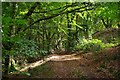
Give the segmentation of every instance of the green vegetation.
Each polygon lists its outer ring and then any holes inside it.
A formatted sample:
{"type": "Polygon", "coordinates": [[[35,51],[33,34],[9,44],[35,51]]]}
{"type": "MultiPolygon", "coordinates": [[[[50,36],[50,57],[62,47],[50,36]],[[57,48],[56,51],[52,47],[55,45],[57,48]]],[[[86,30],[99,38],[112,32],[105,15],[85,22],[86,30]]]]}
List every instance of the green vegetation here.
{"type": "MultiPolygon", "coordinates": [[[[6,75],[17,70],[17,66],[24,66],[24,65],[29,63],[30,62],[34,62],[38,60],[40,60],[52,53],[60,53],[65,52],[69,53],[79,51],[83,51],[96,53],[104,49],[116,46],[116,45],[120,44],[120,36],[119,31],[120,33],[119,6],[119,2],[100,2],[102,3],[96,2],[91,3],[89,2],[73,2],[75,3],[69,2],[19,2],[21,3],[15,2],[3,2],[2,5],[2,29],[0,26],[0,31],[2,34],[2,58],[3,74],[6,75]]],[[[119,58],[116,55],[115,60],[119,58]]]]}
{"type": "Polygon", "coordinates": [[[115,46],[117,44],[110,43],[106,43],[106,44],[100,40],[98,39],[90,39],[86,40],[88,39],[83,39],[80,43],[76,45],[76,49],[81,49],[79,50],[87,51],[96,52],[106,48],[109,48],[115,46]]]}

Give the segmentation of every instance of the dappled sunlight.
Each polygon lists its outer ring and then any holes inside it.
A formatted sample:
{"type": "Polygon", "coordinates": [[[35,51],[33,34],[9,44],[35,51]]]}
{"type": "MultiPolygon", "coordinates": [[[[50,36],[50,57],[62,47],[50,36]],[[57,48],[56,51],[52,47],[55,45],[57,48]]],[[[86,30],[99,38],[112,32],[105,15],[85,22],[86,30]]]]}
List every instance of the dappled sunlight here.
{"type": "Polygon", "coordinates": [[[43,64],[47,62],[48,61],[41,60],[30,64],[29,66],[24,66],[26,67],[20,70],[20,71],[24,71],[30,68],[33,68],[43,64]]]}
{"type": "Polygon", "coordinates": [[[8,3],[2,3],[2,24],[0,29],[2,29],[2,44],[1,42],[3,56],[0,60],[3,74],[2,77],[7,78],[15,77],[22,78],[20,77],[29,78],[67,78],[83,78],[83,76],[88,77],[102,78],[105,77],[117,77],[119,80],[120,78],[118,75],[120,71],[117,67],[120,59],[120,35],[117,33],[120,33],[120,22],[118,17],[119,11],[118,9],[119,3],[115,2],[116,3],[100,3],[94,2],[96,3],[84,2],[65,2],[61,3],[47,2],[43,3],[41,2],[25,3],[27,2],[18,3],[14,3],[10,2],[8,3]]]}
{"type": "Polygon", "coordinates": [[[22,69],[20,70],[21,72],[24,71],[28,70],[29,68],[31,68],[29,69],[34,68],[43,64],[49,61],[61,61],[72,60],[81,59],[80,55],[78,58],[76,55],[77,54],[72,54],[70,55],[51,55],[46,58],[43,59],[45,60],[40,60],[36,62],[30,64],[26,66],[22,69]]]}
{"type": "Polygon", "coordinates": [[[69,60],[73,60],[80,59],[80,57],[74,56],[77,54],[73,54],[69,55],[60,55],[62,56],[59,55],[50,57],[50,60],[53,61],[62,61],[69,60]]]}

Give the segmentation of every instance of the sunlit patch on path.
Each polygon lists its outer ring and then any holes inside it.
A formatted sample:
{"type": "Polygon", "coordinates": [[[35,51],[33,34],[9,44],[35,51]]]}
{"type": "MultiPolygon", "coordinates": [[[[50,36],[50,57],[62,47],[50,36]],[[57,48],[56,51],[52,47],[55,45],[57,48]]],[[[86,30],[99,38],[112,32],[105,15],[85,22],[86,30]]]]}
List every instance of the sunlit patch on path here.
{"type": "Polygon", "coordinates": [[[46,58],[43,60],[38,61],[30,64],[26,66],[24,67],[26,68],[21,69],[20,72],[25,71],[30,68],[34,68],[43,64],[49,61],[60,61],[73,60],[81,59],[81,57],[79,55],[77,58],[76,54],[71,54],[69,55],[51,55],[46,58]]]}
{"type": "Polygon", "coordinates": [[[53,61],[60,61],[73,60],[80,59],[80,57],[75,57],[75,54],[71,54],[73,55],[66,55],[58,56],[60,55],[50,57],[50,60],[53,61]]]}

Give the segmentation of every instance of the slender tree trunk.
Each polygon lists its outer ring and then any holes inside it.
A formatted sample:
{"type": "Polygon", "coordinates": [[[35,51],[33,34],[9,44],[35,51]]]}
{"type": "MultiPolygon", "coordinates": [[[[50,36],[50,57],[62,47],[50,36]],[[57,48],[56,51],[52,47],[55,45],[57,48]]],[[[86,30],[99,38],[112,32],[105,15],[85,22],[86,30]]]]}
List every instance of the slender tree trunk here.
{"type": "Polygon", "coordinates": [[[67,22],[68,32],[67,30],[68,34],[68,40],[67,38],[68,42],[67,47],[67,51],[70,52],[72,48],[73,46],[74,48],[74,45],[73,40],[74,42],[73,38],[74,36],[71,30],[72,28],[71,29],[72,25],[71,25],[73,18],[74,20],[74,15],[76,14],[71,14],[67,13],[67,20],[68,24],[67,22]]]}
{"type": "MultiPolygon", "coordinates": [[[[75,38],[78,43],[78,29],[80,29],[76,26],[75,38]]],[[[78,14],[76,17],[76,24],[78,21],[78,14]]],[[[76,42],[76,44],[77,44],[77,43],[76,42]]]]}
{"type": "MultiPolygon", "coordinates": [[[[9,50],[8,48],[8,53],[6,54],[5,61],[5,69],[4,74],[7,75],[8,75],[9,71],[10,57],[9,52],[10,54],[11,48],[13,45],[11,45],[11,42],[8,42],[9,50]]],[[[13,23],[13,25],[9,26],[9,35],[11,39],[13,35],[14,37],[15,32],[15,29],[14,22],[13,23]]],[[[15,19],[15,15],[16,3],[12,3],[11,5],[12,9],[11,13],[13,21],[16,20],[15,19]]],[[[11,67],[13,65],[11,62],[11,67]]]]}
{"type": "Polygon", "coordinates": [[[120,21],[118,24],[118,37],[120,40],[120,21]]]}
{"type": "MultiPolygon", "coordinates": [[[[31,29],[32,25],[29,30],[29,35],[28,39],[31,40],[32,38],[32,29],[31,31],[32,27],[31,29]]],[[[31,25],[32,21],[32,19],[30,15],[29,21],[29,25],[31,25]]]]}
{"type": "MultiPolygon", "coordinates": [[[[37,37],[37,41],[39,49],[39,51],[41,47],[40,40],[41,42],[40,37],[40,33],[38,31],[37,37]]],[[[38,30],[40,30],[40,27],[38,22],[38,27],[39,25],[38,30]]]]}
{"type": "Polygon", "coordinates": [[[42,49],[44,50],[45,38],[44,40],[45,31],[45,27],[43,23],[42,28],[42,33],[43,31],[42,36],[42,49]]]}
{"type": "Polygon", "coordinates": [[[49,53],[50,49],[50,43],[51,39],[50,38],[50,33],[48,29],[48,34],[46,35],[47,43],[47,50],[49,53]]]}
{"type": "Polygon", "coordinates": [[[69,14],[67,12],[67,22],[68,32],[67,30],[68,35],[67,40],[67,51],[69,52],[70,51],[71,43],[70,37],[71,33],[70,35],[71,30],[69,29],[71,29],[69,17],[69,14]]]}
{"type": "Polygon", "coordinates": [[[9,71],[9,67],[10,57],[9,55],[6,55],[5,60],[5,69],[4,74],[7,75],[8,75],[9,71]]]}

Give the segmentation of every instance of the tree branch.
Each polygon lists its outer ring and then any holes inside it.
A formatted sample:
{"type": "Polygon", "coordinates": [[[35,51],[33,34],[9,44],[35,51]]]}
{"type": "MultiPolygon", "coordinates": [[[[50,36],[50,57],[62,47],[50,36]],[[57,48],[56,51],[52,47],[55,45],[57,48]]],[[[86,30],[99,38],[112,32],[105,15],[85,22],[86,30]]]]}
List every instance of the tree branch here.
{"type": "Polygon", "coordinates": [[[26,19],[30,16],[31,16],[35,9],[39,3],[40,2],[37,2],[33,4],[33,5],[26,14],[25,13],[24,19],[26,19]]]}
{"type": "Polygon", "coordinates": [[[85,11],[95,9],[93,8],[89,9],[85,9],[80,11],[77,10],[87,7],[86,6],[79,8],[77,8],[73,10],[68,11],[59,13],[57,14],[53,14],[52,16],[44,17],[40,19],[37,20],[27,27],[22,31],[26,31],[30,26],[34,25],[34,24],[44,20],[52,19],[53,18],[63,14],[75,12],[84,12],[85,11]]]}
{"type": "Polygon", "coordinates": [[[65,4],[65,6],[54,9],[50,10],[42,11],[36,12],[32,12],[35,13],[48,13],[53,11],[63,9],[61,8],[66,8],[70,7],[79,6],[75,3],[71,4],[73,5],[68,5],[66,6],[65,4]]]}

